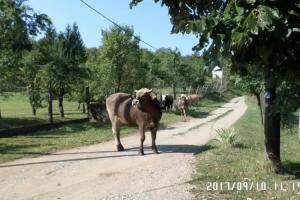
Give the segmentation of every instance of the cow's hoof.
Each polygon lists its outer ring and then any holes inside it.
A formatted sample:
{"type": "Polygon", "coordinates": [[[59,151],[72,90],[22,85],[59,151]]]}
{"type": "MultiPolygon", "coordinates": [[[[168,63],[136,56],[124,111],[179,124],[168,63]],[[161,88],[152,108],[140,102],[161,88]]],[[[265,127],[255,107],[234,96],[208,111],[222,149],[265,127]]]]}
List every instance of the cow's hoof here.
{"type": "Polygon", "coordinates": [[[123,146],[121,145],[123,144],[118,144],[117,147],[117,151],[124,151],[125,150],[123,146]]]}
{"type": "Polygon", "coordinates": [[[156,147],[152,147],[152,149],[153,153],[158,154],[159,154],[159,153],[156,147]]]}
{"type": "Polygon", "coordinates": [[[140,151],[138,155],[143,156],[145,155],[143,151],[140,151]]]}
{"type": "Polygon", "coordinates": [[[156,150],[153,150],[153,153],[158,154],[160,153],[156,150]]]}

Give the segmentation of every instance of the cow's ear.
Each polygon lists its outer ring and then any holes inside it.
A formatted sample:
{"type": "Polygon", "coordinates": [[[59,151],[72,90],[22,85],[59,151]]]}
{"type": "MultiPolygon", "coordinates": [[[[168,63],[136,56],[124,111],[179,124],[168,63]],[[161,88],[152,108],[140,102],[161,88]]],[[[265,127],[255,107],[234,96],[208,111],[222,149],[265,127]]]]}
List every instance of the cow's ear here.
{"type": "Polygon", "coordinates": [[[134,90],[131,94],[132,99],[133,98],[136,98],[136,94],[138,91],[139,90],[134,90]]]}
{"type": "Polygon", "coordinates": [[[150,93],[151,98],[153,101],[156,97],[157,99],[157,95],[154,93],[150,93]]]}

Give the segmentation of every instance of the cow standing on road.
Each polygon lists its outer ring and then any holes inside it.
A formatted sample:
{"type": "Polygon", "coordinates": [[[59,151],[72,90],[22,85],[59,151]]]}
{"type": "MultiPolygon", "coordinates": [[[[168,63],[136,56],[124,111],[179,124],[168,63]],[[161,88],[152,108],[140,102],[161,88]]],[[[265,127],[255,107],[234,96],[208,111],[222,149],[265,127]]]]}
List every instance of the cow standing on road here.
{"type": "Polygon", "coordinates": [[[145,131],[150,129],[152,140],[152,149],[154,153],[158,153],[158,151],[155,143],[157,131],[162,114],[162,110],[159,102],[155,95],[153,94],[152,89],[143,88],[135,91],[135,95],[133,97],[131,94],[123,93],[117,93],[113,94],[106,99],[106,106],[112,126],[112,131],[114,135],[118,152],[119,151],[123,151],[124,148],[120,140],[120,130],[122,124],[128,124],[128,126],[136,126],[139,128],[140,138],[140,147],[139,154],[144,155],[143,145],[145,138],[145,131]]]}
{"type": "Polygon", "coordinates": [[[177,108],[180,110],[182,115],[183,115],[185,121],[187,118],[186,119],[186,114],[188,107],[187,99],[186,95],[184,95],[182,94],[180,98],[178,100],[176,104],[177,108]]]}

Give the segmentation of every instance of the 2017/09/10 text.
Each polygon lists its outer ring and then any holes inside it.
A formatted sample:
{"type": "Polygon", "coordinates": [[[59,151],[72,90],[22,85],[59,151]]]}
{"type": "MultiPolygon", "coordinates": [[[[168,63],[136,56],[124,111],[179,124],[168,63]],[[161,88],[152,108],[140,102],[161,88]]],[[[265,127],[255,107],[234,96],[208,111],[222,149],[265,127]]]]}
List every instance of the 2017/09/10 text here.
{"type": "Polygon", "coordinates": [[[207,182],[206,186],[206,190],[209,191],[221,191],[226,190],[231,191],[235,190],[240,191],[244,190],[245,191],[255,190],[258,191],[264,191],[270,189],[278,191],[283,191],[292,190],[294,191],[299,190],[300,192],[300,182],[295,182],[287,183],[281,182],[277,183],[277,182],[268,185],[266,182],[262,181],[263,182],[207,182]]]}

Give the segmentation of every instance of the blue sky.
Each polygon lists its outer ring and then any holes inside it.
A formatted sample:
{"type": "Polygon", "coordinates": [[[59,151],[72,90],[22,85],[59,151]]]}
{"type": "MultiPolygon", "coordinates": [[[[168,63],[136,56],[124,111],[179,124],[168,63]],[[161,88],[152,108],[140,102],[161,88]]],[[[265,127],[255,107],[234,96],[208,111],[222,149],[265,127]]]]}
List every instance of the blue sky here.
{"type": "MultiPolygon", "coordinates": [[[[173,48],[178,47],[183,55],[192,54],[191,48],[197,43],[197,38],[193,35],[171,34],[171,25],[167,9],[166,7],[161,7],[159,3],[155,4],[153,0],[145,0],[140,4],[131,10],[129,7],[130,0],[84,0],[105,15],[121,25],[126,25],[133,26],[136,35],[140,35],[141,39],[149,43],[157,48],[165,47],[169,47],[173,48]]],[[[101,45],[101,29],[107,29],[113,25],[87,7],[78,0],[28,0],[27,3],[31,7],[37,12],[47,14],[52,20],[54,25],[58,31],[63,31],[68,24],[73,24],[75,21],[78,25],[84,42],[87,47],[97,47],[101,45]]],[[[141,43],[142,47],[151,48],[141,43]]]]}

